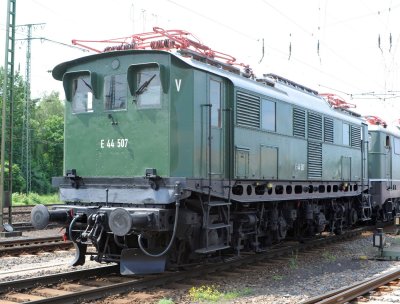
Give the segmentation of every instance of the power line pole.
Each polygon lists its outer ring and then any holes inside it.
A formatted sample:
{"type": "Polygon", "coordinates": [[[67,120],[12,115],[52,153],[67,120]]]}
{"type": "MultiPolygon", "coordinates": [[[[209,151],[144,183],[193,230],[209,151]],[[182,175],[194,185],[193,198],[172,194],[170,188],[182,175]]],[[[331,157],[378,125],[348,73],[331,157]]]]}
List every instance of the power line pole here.
{"type": "Polygon", "coordinates": [[[11,216],[11,204],[12,182],[12,126],[13,102],[14,94],[13,90],[14,84],[14,66],[15,44],[15,29],[16,7],[16,0],[8,0],[7,11],[7,22],[6,33],[5,54],[4,79],[3,89],[2,120],[0,158],[1,165],[0,176],[0,231],[3,231],[4,227],[3,222],[3,209],[7,204],[9,208],[9,220],[11,216]],[[8,144],[9,170],[7,187],[5,192],[5,177],[4,179],[5,167],[6,137],[8,132],[8,144]],[[9,113],[8,122],[6,121],[7,105],[9,106],[9,113]]]}
{"type": "Polygon", "coordinates": [[[31,48],[32,34],[32,30],[38,28],[36,27],[45,25],[45,23],[38,23],[34,24],[30,24],[20,25],[17,26],[27,31],[27,38],[18,40],[27,40],[26,58],[25,81],[26,82],[25,89],[25,103],[23,115],[23,121],[22,144],[22,149],[21,160],[22,170],[25,176],[26,184],[26,193],[28,194],[31,190],[31,134],[30,121],[31,99],[31,48]]]}

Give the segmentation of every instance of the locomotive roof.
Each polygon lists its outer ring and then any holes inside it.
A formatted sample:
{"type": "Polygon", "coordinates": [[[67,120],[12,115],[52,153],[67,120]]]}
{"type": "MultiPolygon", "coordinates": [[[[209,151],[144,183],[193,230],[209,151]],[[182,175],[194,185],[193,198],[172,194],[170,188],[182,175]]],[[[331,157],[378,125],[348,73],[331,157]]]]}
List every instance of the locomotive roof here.
{"type": "Polygon", "coordinates": [[[392,125],[385,128],[383,126],[379,125],[368,125],[368,130],[371,131],[380,132],[395,136],[400,138],[400,131],[399,127],[395,126],[392,125]]]}
{"type": "Polygon", "coordinates": [[[271,86],[245,77],[197,60],[187,57],[182,56],[178,53],[159,50],[121,50],[90,55],[62,63],[56,66],[51,73],[56,80],[62,80],[64,74],[69,68],[92,60],[138,53],[162,53],[171,55],[196,69],[203,70],[210,72],[228,79],[233,83],[235,87],[254,93],[276,99],[329,116],[334,117],[357,124],[361,124],[363,122],[361,118],[353,116],[348,113],[338,110],[333,109],[325,99],[315,94],[316,92],[305,88],[301,86],[299,88],[283,82],[268,80],[274,85],[271,86]]]}
{"type": "Polygon", "coordinates": [[[231,72],[213,66],[187,57],[176,55],[179,58],[192,66],[202,70],[206,70],[229,79],[235,86],[255,94],[264,95],[290,103],[331,117],[335,117],[355,124],[360,124],[364,121],[354,112],[352,117],[350,110],[346,113],[345,111],[333,109],[325,99],[315,94],[316,92],[298,85],[297,88],[284,82],[274,81],[274,86],[270,86],[231,72]]]}

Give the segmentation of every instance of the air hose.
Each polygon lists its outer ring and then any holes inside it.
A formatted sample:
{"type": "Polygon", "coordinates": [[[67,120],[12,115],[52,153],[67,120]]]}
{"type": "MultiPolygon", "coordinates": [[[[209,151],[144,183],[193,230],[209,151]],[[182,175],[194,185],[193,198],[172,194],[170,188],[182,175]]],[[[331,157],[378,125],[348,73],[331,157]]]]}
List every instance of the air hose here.
{"type": "Polygon", "coordinates": [[[73,243],[77,243],[76,238],[75,240],[72,236],[72,232],[73,226],[74,226],[76,221],[77,221],[79,217],[80,219],[80,215],[75,215],[71,222],[69,226],[68,232],[69,238],[73,243]]]}
{"type": "Polygon", "coordinates": [[[139,234],[138,237],[138,244],[143,253],[148,256],[156,258],[165,255],[170,249],[175,238],[177,228],[179,209],[180,203],[177,199],[175,205],[176,209],[175,214],[175,220],[173,229],[173,233],[171,237],[171,239],[167,247],[160,253],[156,254],[152,254],[147,251],[143,246],[142,241],[142,234],[139,234]]]}

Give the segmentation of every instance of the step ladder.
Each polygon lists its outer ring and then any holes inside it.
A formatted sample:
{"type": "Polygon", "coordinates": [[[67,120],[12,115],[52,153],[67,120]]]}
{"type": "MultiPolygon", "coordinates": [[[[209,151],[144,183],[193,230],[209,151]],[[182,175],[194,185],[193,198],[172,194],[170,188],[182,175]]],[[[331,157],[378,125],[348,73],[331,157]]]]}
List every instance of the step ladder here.
{"type": "Polygon", "coordinates": [[[205,254],[225,249],[230,248],[231,235],[230,212],[230,207],[231,203],[223,201],[212,201],[208,202],[203,202],[203,229],[205,236],[205,247],[195,250],[195,252],[201,254],[205,254]],[[209,236],[212,231],[219,233],[218,244],[211,244],[209,236]],[[215,214],[219,215],[218,216],[218,222],[211,223],[211,215],[215,214]]]}

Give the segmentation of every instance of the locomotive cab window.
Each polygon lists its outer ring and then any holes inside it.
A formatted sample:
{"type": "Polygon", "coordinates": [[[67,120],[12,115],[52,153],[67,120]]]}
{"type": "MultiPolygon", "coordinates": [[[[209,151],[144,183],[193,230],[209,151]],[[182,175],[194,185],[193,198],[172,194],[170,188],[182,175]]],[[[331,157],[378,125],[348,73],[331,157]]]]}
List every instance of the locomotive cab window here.
{"type": "Polygon", "coordinates": [[[263,130],[274,131],[276,131],[276,103],[268,100],[262,99],[261,110],[262,119],[261,120],[261,126],[263,130]]]}
{"type": "Polygon", "coordinates": [[[163,93],[167,93],[169,89],[169,69],[161,64],[154,62],[149,62],[147,63],[133,64],[129,66],[127,73],[127,80],[130,92],[133,98],[133,102],[135,102],[139,109],[154,108],[161,108],[161,100],[163,93]]]}
{"type": "Polygon", "coordinates": [[[371,151],[372,151],[372,140],[373,138],[371,133],[369,131],[368,136],[368,150],[371,151]]]}
{"type": "Polygon", "coordinates": [[[127,107],[127,80],[125,74],[121,74],[117,75],[109,75],[104,78],[104,108],[106,111],[115,110],[125,110],[127,107]]]}
{"type": "Polygon", "coordinates": [[[394,138],[394,153],[399,155],[400,153],[400,139],[395,137],[394,138]]]}
{"type": "Polygon", "coordinates": [[[343,123],[343,133],[342,131],[343,137],[343,145],[348,145],[346,146],[350,145],[350,125],[345,123],[343,123]]]}
{"type": "Polygon", "coordinates": [[[134,100],[137,104],[139,108],[156,108],[161,106],[161,91],[160,71],[158,66],[146,66],[136,70],[134,82],[135,83],[134,90],[133,94],[134,100]]]}
{"type": "Polygon", "coordinates": [[[98,98],[97,81],[96,74],[88,71],[80,71],[76,72],[69,72],[63,75],[63,84],[67,101],[72,102],[72,111],[74,114],[85,113],[93,112],[93,102],[94,98],[98,98]]]}
{"type": "Polygon", "coordinates": [[[385,142],[385,147],[390,148],[390,138],[387,134],[385,142]]]}
{"type": "Polygon", "coordinates": [[[210,82],[210,93],[211,115],[211,126],[221,128],[222,123],[221,122],[221,83],[218,81],[211,79],[210,82]]]}
{"type": "Polygon", "coordinates": [[[77,113],[92,112],[93,110],[93,91],[90,85],[90,77],[85,75],[83,76],[79,76],[73,80],[72,87],[73,85],[72,92],[72,105],[73,113],[77,113]]]}

